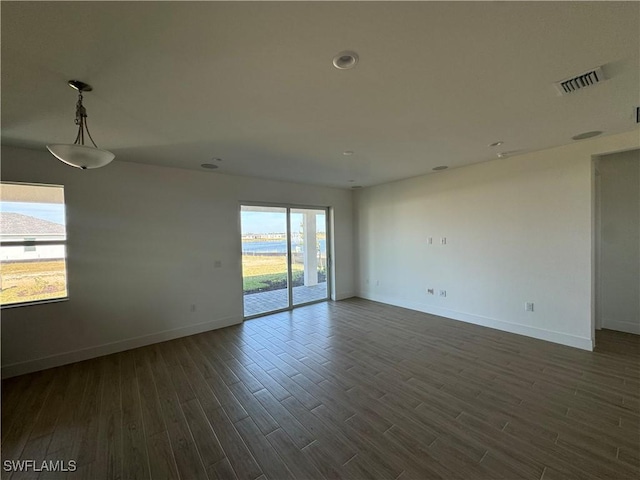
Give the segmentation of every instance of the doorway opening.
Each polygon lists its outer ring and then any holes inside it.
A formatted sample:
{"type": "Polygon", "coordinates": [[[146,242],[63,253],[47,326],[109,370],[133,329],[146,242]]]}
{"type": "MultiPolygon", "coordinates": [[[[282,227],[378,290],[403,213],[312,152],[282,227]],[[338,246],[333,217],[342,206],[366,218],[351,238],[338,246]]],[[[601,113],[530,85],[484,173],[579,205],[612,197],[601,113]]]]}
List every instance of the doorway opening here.
{"type": "Polygon", "coordinates": [[[329,296],[330,262],[328,220],[328,208],[320,207],[313,207],[250,205],[242,204],[241,209],[241,228],[244,319],[291,309],[297,306],[328,300],[329,296]]]}
{"type": "Polygon", "coordinates": [[[594,236],[595,246],[595,330],[612,330],[640,335],[640,305],[639,301],[640,281],[640,150],[632,150],[601,155],[595,158],[595,210],[594,236]]]}

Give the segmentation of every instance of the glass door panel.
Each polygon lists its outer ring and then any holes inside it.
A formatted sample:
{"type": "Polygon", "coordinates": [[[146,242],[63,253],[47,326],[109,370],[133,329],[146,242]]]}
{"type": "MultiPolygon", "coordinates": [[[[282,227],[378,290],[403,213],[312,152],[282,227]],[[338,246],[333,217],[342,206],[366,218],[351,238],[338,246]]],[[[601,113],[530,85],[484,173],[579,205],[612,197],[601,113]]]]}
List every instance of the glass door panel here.
{"type": "Polygon", "coordinates": [[[327,218],[325,209],[291,208],[290,213],[291,256],[292,276],[292,289],[293,305],[297,305],[327,299],[328,295],[327,268],[327,218]]]}
{"type": "Polygon", "coordinates": [[[244,316],[248,317],[285,309],[290,308],[289,287],[290,276],[289,271],[289,248],[287,223],[288,209],[281,207],[251,206],[242,205],[241,211],[242,257],[243,285],[244,316]]]}

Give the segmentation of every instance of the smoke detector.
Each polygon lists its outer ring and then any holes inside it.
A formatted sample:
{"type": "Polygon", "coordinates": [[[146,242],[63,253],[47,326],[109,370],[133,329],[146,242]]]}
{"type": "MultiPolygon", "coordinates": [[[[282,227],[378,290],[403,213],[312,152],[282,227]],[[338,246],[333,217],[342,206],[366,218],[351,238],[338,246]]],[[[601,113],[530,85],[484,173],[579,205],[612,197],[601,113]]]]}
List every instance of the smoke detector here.
{"type": "Polygon", "coordinates": [[[606,79],[604,72],[601,66],[589,70],[580,74],[554,83],[556,89],[560,95],[566,95],[595,85],[602,82],[606,79]]]}

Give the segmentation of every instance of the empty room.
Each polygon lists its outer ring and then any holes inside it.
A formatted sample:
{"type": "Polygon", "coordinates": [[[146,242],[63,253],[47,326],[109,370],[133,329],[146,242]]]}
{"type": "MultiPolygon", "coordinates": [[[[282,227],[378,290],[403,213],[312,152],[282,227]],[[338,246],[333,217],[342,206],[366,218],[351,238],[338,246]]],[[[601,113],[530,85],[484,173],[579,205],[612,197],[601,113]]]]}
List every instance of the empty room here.
{"type": "Polygon", "coordinates": [[[539,2],[1,1],[0,303],[2,395],[2,479],[210,479],[269,480],[344,479],[620,480],[640,478],[640,2],[539,2]]]}

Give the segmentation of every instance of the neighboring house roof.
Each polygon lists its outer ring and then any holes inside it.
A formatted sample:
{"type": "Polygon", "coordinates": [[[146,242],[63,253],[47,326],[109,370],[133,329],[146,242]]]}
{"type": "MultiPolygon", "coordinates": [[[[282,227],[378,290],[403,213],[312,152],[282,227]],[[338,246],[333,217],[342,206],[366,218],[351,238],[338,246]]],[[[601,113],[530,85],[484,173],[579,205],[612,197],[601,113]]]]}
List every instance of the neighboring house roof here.
{"type": "Polygon", "coordinates": [[[65,235],[65,226],[60,224],[21,214],[16,213],[0,212],[0,232],[3,236],[12,235],[20,235],[24,236],[31,235],[65,235]]]}

